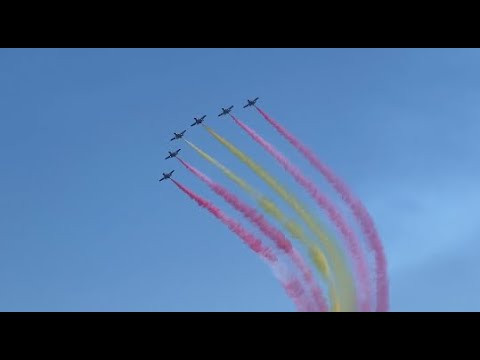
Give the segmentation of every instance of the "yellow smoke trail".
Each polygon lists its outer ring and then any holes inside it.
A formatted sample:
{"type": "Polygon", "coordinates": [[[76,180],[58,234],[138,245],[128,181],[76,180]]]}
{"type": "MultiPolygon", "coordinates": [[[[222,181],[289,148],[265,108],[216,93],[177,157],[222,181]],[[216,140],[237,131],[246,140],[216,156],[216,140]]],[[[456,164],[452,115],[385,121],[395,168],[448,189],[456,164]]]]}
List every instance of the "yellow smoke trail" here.
{"type": "Polygon", "coordinates": [[[334,272],[333,276],[335,277],[338,288],[342,295],[341,302],[346,311],[355,311],[356,305],[355,286],[354,288],[353,278],[349,272],[349,269],[339,249],[323,229],[293,195],[291,194],[260,166],[249,157],[224,138],[204,124],[204,127],[209,133],[232,153],[244,163],[258,176],[274,190],[278,193],[281,198],[291,206],[307,225],[310,230],[314,233],[324,247],[328,256],[332,261],[334,272]]]}
{"type": "Polygon", "coordinates": [[[194,149],[201,156],[221,170],[224,174],[238,185],[258,202],[259,206],[268,214],[277,220],[290,234],[294,238],[298,240],[307,247],[310,258],[316,267],[327,282],[332,311],[340,311],[340,306],[338,302],[338,298],[329,268],[327,259],[323,253],[313,241],[306,236],[299,224],[293,220],[289,220],[277,206],[274,202],[264,196],[245,181],[214,158],[189,141],[184,139],[186,143],[194,149]]]}

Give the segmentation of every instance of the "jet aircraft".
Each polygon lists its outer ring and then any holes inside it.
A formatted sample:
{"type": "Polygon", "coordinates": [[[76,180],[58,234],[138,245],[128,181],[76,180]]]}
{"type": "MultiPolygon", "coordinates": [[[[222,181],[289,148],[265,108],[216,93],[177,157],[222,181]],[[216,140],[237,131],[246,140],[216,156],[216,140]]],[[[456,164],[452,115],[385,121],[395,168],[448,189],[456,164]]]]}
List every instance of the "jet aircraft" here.
{"type": "Polygon", "coordinates": [[[226,115],[230,113],[233,107],[233,105],[231,106],[230,107],[226,109],[222,107],[222,113],[217,116],[221,116],[226,115]]]}
{"type": "Polygon", "coordinates": [[[256,102],[259,98],[260,97],[257,97],[253,100],[251,100],[247,99],[247,104],[244,106],[242,107],[245,108],[250,106],[254,106],[256,102]]]}
{"type": "Polygon", "coordinates": [[[169,141],[171,141],[182,138],[184,134],[187,131],[186,130],[182,131],[182,132],[178,134],[174,132],[174,137],[169,141]]]}
{"type": "Polygon", "coordinates": [[[195,116],[194,118],[195,122],[192,124],[190,125],[193,126],[194,126],[202,123],[204,120],[206,116],[207,115],[203,115],[202,117],[198,119],[195,116]]]}
{"type": "Polygon", "coordinates": [[[169,155],[165,158],[165,160],[171,158],[176,157],[179,152],[182,149],[179,149],[173,152],[168,151],[169,155]]]}
{"type": "Polygon", "coordinates": [[[170,173],[163,173],[163,177],[160,179],[158,180],[160,181],[171,178],[172,175],[174,171],[173,169],[170,173]]]}

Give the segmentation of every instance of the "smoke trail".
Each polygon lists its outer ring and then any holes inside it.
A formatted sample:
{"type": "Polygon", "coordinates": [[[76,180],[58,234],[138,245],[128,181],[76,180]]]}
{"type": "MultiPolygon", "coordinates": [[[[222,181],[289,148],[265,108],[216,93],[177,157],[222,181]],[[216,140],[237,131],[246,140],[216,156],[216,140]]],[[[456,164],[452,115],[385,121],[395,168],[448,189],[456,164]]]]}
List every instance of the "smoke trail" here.
{"type": "MultiPolygon", "coordinates": [[[[299,269],[307,285],[311,290],[315,303],[319,306],[319,310],[323,312],[328,310],[324,297],[321,290],[318,286],[312,273],[301,256],[296,249],[292,247],[290,255],[293,262],[299,269]]],[[[335,291],[332,295],[332,308],[335,308],[335,312],[339,310],[336,306],[338,302],[335,291]]]]}
{"type": "Polygon", "coordinates": [[[330,299],[333,309],[340,309],[338,302],[338,298],[329,269],[327,261],[321,250],[316,245],[303,231],[301,226],[293,220],[288,219],[272,200],[263,195],[225,166],[197,146],[185,139],[183,140],[199,154],[208,161],[220,169],[226,176],[237,184],[253,198],[257,201],[260,207],[269,215],[279,222],[288,232],[291,236],[298,240],[307,247],[311,259],[322,276],[327,281],[330,299]]]}
{"type": "Polygon", "coordinates": [[[309,162],[321,173],[340,195],[347,204],[359,223],[366,238],[368,246],[373,250],[375,256],[376,270],[377,303],[376,305],[377,311],[388,311],[389,303],[389,295],[387,269],[386,260],[382,244],[379,237],[372,219],[363,205],[353,194],[344,182],[339,178],[324,164],[317,158],[315,154],[304,145],[283,127],[267,114],[259,108],[255,106],[259,113],[291,144],[306,157],[309,162]]]}
{"type": "Polygon", "coordinates": [[[327,311],[327,306],[320,289],[317,284],[313,281],[313,277],[311,273],[300,255],[294,250],[290,241],[277,229],[268,223],[264,217],[253,208],[243,202],[221,185],[213,181],[197,169],[177,156],[177,160],[181,162],[188,170],[207,184],[216,194],[220,196],[252,223],[259,228],[261,232],[272,240],[278,248],[287,254],[293,262],[300,270],[306,282],[311,289],[314,300],[320,311],[327,311]]]}
{"type": "Polygon", "coordinates": [[[369,302],[370,288],[368,270],[367,264],[365,260],[358,240],[355,235],[341,215],[327,197],[321,193],[314,183],[303,175],[300,170],[293,164],[270,143],[248,126],[233,115],[230,115],[235,122],[251,137],[258,143],[283,166],[284,169],[291,174],[296,181],[312,196],[320,207],[325,210],[328,216],[343,236],[347,244],[347,247],[353,259],[359,286],[359,308],[363,311],[369,311],[369,302]]]}
{"type": "Polygon", "coordinates": [[[244,190],[252,196],[256,198],[260,198],[261,197],[260,193],[254,189],[238,176],[222,164],[211,156],[189,141],[185,139],[183,140],[204,158],[211,163],[217,167],[228,177],[240,186],[244,190]]]}
{"type": "Polygon", "coordinates": [[[241,224],[230,218],[214,205],[175,180],[170,178],[175,185],[197,203],[201,207],[206,209],[229,228],[233,232],[256,253],[271,267],[274,274],[281,283],[283,288],[292,299],[296,305],[299,311],[306,311],[311,310],[310,305],[304,301],[304,295],[303,290],[297,279],[290,279],[285,275],[286,271],[279,263],[277,258],[269,248],[263,246],[260,240],[243,228],[241,224]]]}
{"type": "Polygon", "coordinates": [[[293,195],[285,190],[279,183],[262,168],[249,157],[228,141],[204,124],[204,128],[217,140],[241,161],[247,165],[250,169],[280,195],[281,198],[291,206],[307,225],[320,241],[325,248],[328,255],[332,261],[334,269],[333,275],[336,279],[335,282],[342,295],[341,299],[347,311],[355,311],[356,297],[352,278],[349,273],[349,268],[338,248],[323,229],[312,217],[293,195]]]}

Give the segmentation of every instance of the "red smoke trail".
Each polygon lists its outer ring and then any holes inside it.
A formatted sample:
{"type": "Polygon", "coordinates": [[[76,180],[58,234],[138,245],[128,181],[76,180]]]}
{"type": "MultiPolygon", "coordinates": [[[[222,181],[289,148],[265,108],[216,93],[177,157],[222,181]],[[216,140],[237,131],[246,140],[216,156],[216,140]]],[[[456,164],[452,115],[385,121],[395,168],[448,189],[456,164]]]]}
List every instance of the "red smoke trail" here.
{"type": "Polygon", "coordinates": [[[310,305],[304,301],[304,293],[297,279],[290,279],[285,276],[285,272],[281,265],[278,263],[278,259],[269,248],[264,247],[260,240],[256,238],[253,234],[244,229],[242,225],[230,218],[214,205],[175,180],[170,178],[175,185],[197,203],[201,207],[206,209],[229,228],[233,232],[256,253],[262,257],[272,268],[275,275],[279,280],[287,293],[292,299],[300,311],[306,311],[311,310],[310,305]]]}
{"type": "Polygon", "coordinates": [[[327,197],[321,193],[314,183],[304,176],[298,168],[293,164],[271,144],[249,127],[233,115],[231,115],[232,119],[283,166],[285,170],[291,174],[294,178],[316,201],[319,206],[326,211],[330,219],[341,233],[346,241],[348,249],[354,261],[355,271],[359,284],[359,307],[361,311],[370,311],[369,298],[371,290],[369,282],[368,267],[358,240],[355,235],[341,215],[327,197]]]}
{"type": "Polygon", "coordinates": [[[327,311],[327,306],[320,289],[316,283],[312,274],[300,255],[295,251],[290,242],[281,231],[269,224],[265,218],[253,208],[243,202],[222,186],[216,183],[188,163],[177,157],[177,158],[186,168],[203,181],[218,195],[222,197],[238,211],[259,228],[261,232],[271,239],[275,244],[279,248],[287,254],[291,258],[293,262],[300,270],[306,282],[311,289],[315,302],[318,306],[318,310],[323,311],[327,311]]]}
{"type": "Polygon", "coordinates": [[[339,178],[324,164],[304,145],[277,122],[259,108],[255,106],[258,111],[281,135],[306,157],[311,164],[321,173],[340,195],[349,207],[360,225],[366,237],[368,246],[372,248],[375,256],[376,270],[377,303],[376,306],[377,311],[388,311],[389,303],[389,293],[386,260],[381,242],[372,219],[363,205],[351,192],[343,181],[339,178]]]}
{"type": "Polygon", "coordinates": [[[321,290],[316,283],[314,277],[312,273],[301,256],[296,250],[296,249],[292,247],[291,254],[289,254],[294,264],[299,268],[302,275],[305,281],[310,288],[315,302],[319,308],[319,310],[323,312],[327,311],[327,306],[323,295],[321,290]]]}

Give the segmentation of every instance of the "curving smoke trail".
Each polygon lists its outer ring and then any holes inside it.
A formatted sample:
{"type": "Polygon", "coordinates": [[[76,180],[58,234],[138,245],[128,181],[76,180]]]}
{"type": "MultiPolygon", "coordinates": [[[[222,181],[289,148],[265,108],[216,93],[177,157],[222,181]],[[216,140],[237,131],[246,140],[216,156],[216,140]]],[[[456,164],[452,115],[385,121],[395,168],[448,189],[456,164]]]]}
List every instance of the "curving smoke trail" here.
{"type": "Polygon", "coordinates": [[[315,282],[313,276],[300,255],[292,246],[291,242],[287,239],[283,233],[268,223],[264,217],[253,208],[243,202],[221,185],[213,181],[207,176],[185,161],[178,157],[177,160],[186,168],[210,187],[216,194],[220,196],[252,223],[265,235],[271,239],[280,250],[287,254],[292,261],[299,269],[304,279],[311,290],[314,301],[317,306],[319,311],[327,311],[327,306],[321,290],[315,282]]]}
{"type": "Polygon", "coordinates": [[[277,258],[270,248],[264,246],[261,241],[245,229],[241,224],[230,218],[214,205],[175,180],[170,178],[175,185],[193,200],[201,207],[206,209],[219,220],[224,224],[233,232],[268,264],[277,278],[281,283],[283,288],[292,299],[296,305],[299,311],[305,311],[312,310],[311,305],[305,301],[305,295],[300,282],[297,279],[286,276],[286,269],[279,263],[277,258]]]}
{"type": "Polygon", "coordinates": [[[355,272],[358,278],[359,289],[359,302],[358,306],[361,311],[370,311],[369,297],[371,292],[369,280],[368,266],[363,254],[359,241],[340,213],[335,206],[317,187],[314,183],[310,180],[293,164],[270,143],[248,126],[233,115],[230,114],[235,123],[241,127],[251,138],[259,144],[282,165],[283,168],[314,198],[316,202],[327,214],[330,219],[335,225],[342,235],[346,242],[348,251],[352,257],[355,268],[355,272]]]}
{"type": "Polygon", "coordinates": [[[344,182],[338,177],[324,164],[316,157],[316,155],[303,144],[282,126],[267,114],[255,105],[258,112],[291,144],[306,157],[309,162],[323,175],[347,204],[360,225],[365,236],[369,247],[373,250],[375,258],[376,268],[376,286],[377,294],[376,307],[377,311],[388,311],[389,303],[389,290],[386,260],[382,244],[372,219],[363,205],[353,194],[344,182]]]}
{"type": "Polygon", "coordinates": [[[207,126],[203,126],[212,136],[229,150],[234,155],[245,164],[258,176],[272,188],[302,219],[316,236],[325,249],[332,262],[334,270],[333,273],[338,292],[342,295],[340,299],[346,311],[355,311],[356,307],[356,295],[352,277],[341,251],[327,234],[323,227],[319,225],[292,193],[288,192],[282,185],[258,164],[231,143],[207,126]]]}
{"type": "Polygon", "coordinates": [[[237,184],[253,198],[257,201],[260,207],[269,215],[279,222],[288,232],[292,237],[300,241],[303,245],[307,247],[310,258],[322,276],[326,281],[328,285],[330,302],[333,311],[340,311],[341,308],[333,279],[325,256],[312,239],[304,233],[302,227],[295,221],[287,218],[274,202],[255,189],[232,171],[197,146],[185,139],[183,140],[195,150],[198,154],[221,170],[226,176],[237,184]]]}

